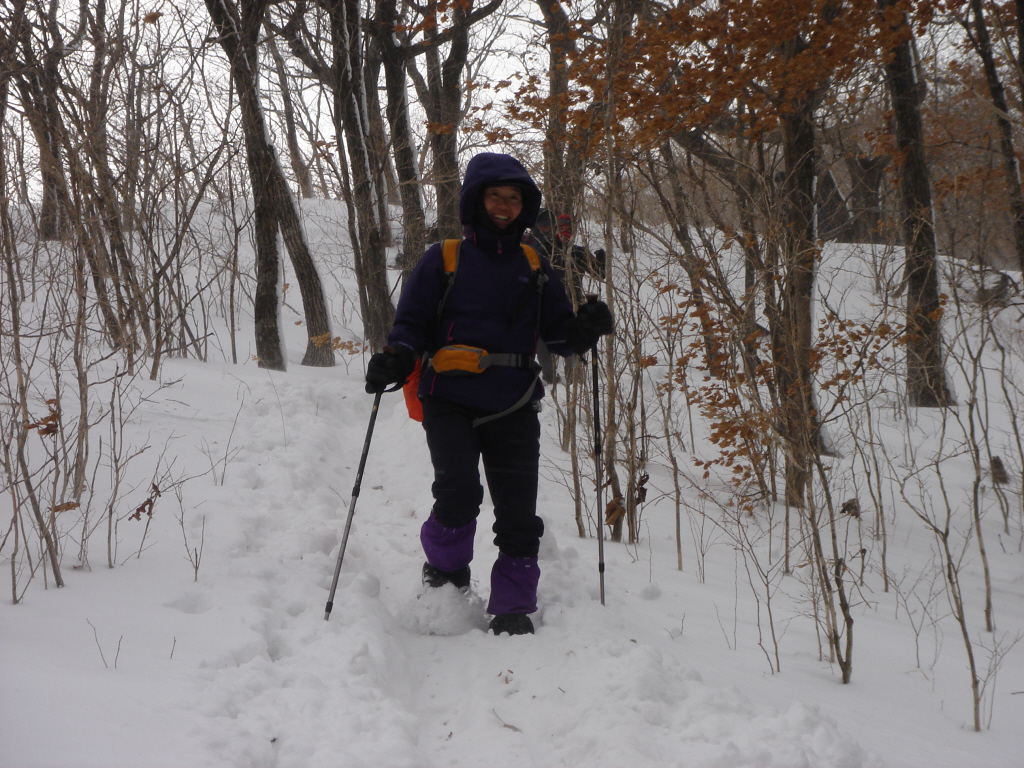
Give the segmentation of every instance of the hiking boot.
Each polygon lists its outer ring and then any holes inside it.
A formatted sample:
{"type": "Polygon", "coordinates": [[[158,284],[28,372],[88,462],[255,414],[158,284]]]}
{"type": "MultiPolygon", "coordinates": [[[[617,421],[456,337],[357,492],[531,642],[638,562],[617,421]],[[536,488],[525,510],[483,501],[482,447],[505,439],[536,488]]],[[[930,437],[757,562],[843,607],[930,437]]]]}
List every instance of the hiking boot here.
{"type": "Polygon", "coordinates": [[[469,565],[463,568],[453,572],[443,571],[435,567],[428,562],[425,562],[422,571],[422,583],[426,586],[433,588],[439,588],[447,584],[452,584],[459,590],[467,590],[470,584],[470,570],[469,565]]]}
{"type": "Polygon", "coordinates": [[[505,633],[511,635],[534,634],[534,627],[532,622],[528,615],[524,614],[506,614],[493,617],[489,625],[489,629],[493,634],[498,635],[505,633]]]}

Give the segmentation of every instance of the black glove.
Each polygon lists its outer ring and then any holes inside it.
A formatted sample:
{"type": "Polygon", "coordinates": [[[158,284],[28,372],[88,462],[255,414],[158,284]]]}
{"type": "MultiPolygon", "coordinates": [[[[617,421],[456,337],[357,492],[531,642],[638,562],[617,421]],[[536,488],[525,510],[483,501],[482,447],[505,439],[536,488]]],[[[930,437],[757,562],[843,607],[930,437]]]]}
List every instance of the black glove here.
{"type": "Polygon", "coordinates": [[[593,347],[600,336],[611,334],[613,330],[613,319],[608,305],[601,301],[594,300],[582,305],[579,309],[575,318],[567,322],[565,330],[566,342],[570,349],[577,355],[585,353],[593,347]]]}
{"type": "Polygon", "coordinates": [[[412,351],[402,346],[395,347],[385,346],[382,351],[372,355],[367,366],[366,376],[365,391],[371,394],[382,392],[391,384],[404,383],[409,375],[413,370],[415,363],[412,351]]]}

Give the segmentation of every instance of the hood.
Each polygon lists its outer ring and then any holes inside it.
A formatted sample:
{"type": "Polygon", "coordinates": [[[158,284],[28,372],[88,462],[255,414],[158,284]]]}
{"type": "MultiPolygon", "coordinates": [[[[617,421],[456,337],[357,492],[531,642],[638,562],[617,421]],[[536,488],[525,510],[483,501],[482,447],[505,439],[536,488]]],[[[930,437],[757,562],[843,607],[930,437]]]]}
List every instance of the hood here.
{"type": "Polygon", "coordinates": [[[480,195],[485,187],[503,183],[519,185],[523,190],[523,210],[517,221],[523,229],[532,227],[535,222],[541,206],[542,194],[521,162],[510,155],[495,153],[481,153],[474,156],[468,164],[460,196],[460,222],[464,225],[472,225],[474,215],[480,195]]]}

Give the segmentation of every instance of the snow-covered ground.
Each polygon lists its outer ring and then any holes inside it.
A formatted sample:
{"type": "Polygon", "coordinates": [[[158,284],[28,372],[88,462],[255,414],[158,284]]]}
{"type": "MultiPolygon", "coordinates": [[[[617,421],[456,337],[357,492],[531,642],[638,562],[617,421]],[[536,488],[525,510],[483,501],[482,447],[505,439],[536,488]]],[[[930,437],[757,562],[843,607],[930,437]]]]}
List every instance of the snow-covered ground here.
{"type": "MultiPolygon", "coordinates": [[[[947,635],[935,668],[915,668],[913,635],[896,618],[895,598],[880,593],[857,616],[853,683],[843,686],[837,671],[819,659],[813,626],[804,616],[783,616],[782,673],[772,674],[757,641],[755,609],[736,553],[724,543],[711,547],[702,585],[688,549],[684,571],[677,572],[670,507],[646,510],[642,546],[607,545],[607,605],[599,604],[596,540],[578,538],[568,492],[545,473],[540,500],[548,528],[541,552],[542,575],[537,635],[511,638],[487,635],[482,607],[493,550],[486,525],[480,527],[473,593],[467,600],[450,588],[422,595],[418,528],[430,509],[430,470],[420,426],[408,419],[398,395],[386,396],[377,423],[333,614],[325,623],[324,607],[372,399],[362,392],[359,369],[308,370],[294,364],[288,373],[168,360],[162,378],[178,382],[157,393],[138,418],[156,445],[169,439],[194,474],[227,455],[222,486],[209,473],[184,485],[184,518],[175,498],[158,500],[144,552],[135,557],[143,522],[122,522],[118,568],[66,569],[67,587],[44,591],[39,577],[22,605],[0,607],[0,762],[5,768],[115,766],[757,766],[1020,766],[1024,752],[1024,662],[1018,649],[1001,669],[991,729],[972,732],[969,683],[958,638],[947,635]],[[185,536],[192,550],[203,546],[197,581],[186,557],[185,536]]],[[[998,588],[996,611],[1005,627],[1020,626],[1022,580],[998,588]]],[[[561,461],[546,410],[545,461],[561,461]]]]}
{"type": "MultiPolygon", "coordinates": [[[[764,605],[755,602],[742,556],[719,528],[704,527],[704,562],[684,517],[683,571],[676,570],[674,506],[667,497],[644,506],[639,546],[606,543],[606,606],[599,603],[596,538],[579,539],[570,494],[560,480],[567,460],[558,447],[553,408],[545,408],[540,508],[546,521],[536,635],[510,638],[485,634],[487,577],[494,555],[485,505],[469,597],[448,588],[423,594],[418,529],[429,512],[431,471],[420,425],[408,419],[400,394],[384,396],[331,619],[324,621],[324,610],[373,397],[363,394],[361,358],[347,358],[331,371],[298,366],[302,345],[294,338],[288,373],[270,373],[255,366],[165,360],[160,385],[139,381],[143,400],[127,430],[130,441],[177,458],[173,473],[194,478],[159,498],[140,554],[146,518],[120,521],[116,568],[108,569],[102,528],[90,546],[90,568],[74,570],[70,548],[64,564],[65,589],[47,589],[40,571],[20,604],[0,603],[0,767],[7,768],[113,768],[306,766],[598,766],[951,768],[1024,765],[1024,644],[1011,649],[986,693],[987,730],[973,732],[970,684],[963,641],[948,618],[934,624],[918,609],[913,626],[896,596],[869,579],[857,596],[852,683],[843,686],[839,670],[822,656],[800,569],[781,579],[772,607],[780,648],[780,672],[772,673],[764,605]]],[[[1009,537],[993,516],[989,540],[998,633],[984,634],[976,548],[967,549],[968,609],[976,642],[1024,632],[1024,572],[1019,519],[1009,537]]],[[[905,582],[939,577],[929,537],[910,515],[892,523],[888,562],[905,582]]],[[[928,612],[933,618],[948,613],[939,582],[928,612]]],[[[652,470],[652,488],[671,487],[663,471],[652,470]]]]}

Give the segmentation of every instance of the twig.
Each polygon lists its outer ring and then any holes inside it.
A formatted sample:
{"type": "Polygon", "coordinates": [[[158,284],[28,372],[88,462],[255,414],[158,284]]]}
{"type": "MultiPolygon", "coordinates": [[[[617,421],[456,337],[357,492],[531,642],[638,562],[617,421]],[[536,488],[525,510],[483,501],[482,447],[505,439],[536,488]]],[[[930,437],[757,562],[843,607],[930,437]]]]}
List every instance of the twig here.
{"type": "Polygon", "coordinates": [[[214,460],[211,447],[203,439],[203,446],[201,450],[207,457],[210,462],[215,485],[220,486],[224,485],[226,478],[226,470],[228,465],[241,450],[240,448],[231,449],[231,444],[237,427],[237,423],[245,404],[245,399],[243,394],[241,406],[235,416],[224,450],[224,455],[222,459],[214,460]],[[218,476],[218,466],[222,467],[221,468],[218,476]]]}
{"type": "Polygon", "coordinates": [[[515,726],[505,722],[497,713],[492,707],[492,712],[502,725],[503,727],[518,733],[522,733],[521,729],[515,726]]]}
{"type": "Polygon", "coordinates": [[[102,662],[103,662],[105,668],[109,669],[109,665],[107,663],[101,646],[98,638],[98,634],[96,629],[89,619],[85,619],[89,625],[89,626],[93,628],[95,641],[100,653],[102,662]]]}
{"type": "Polygon", "coordinates": [[[190,546],[185,528],[185,511],[181,489],[178,487],[175,492],[179,507],[180,513],[177,517],[183,535],[183,539],[186,550],[187,558],[193,568],[194,576],[194,581],[198,582],[198,572],[205,543],[205,516],[203,514],[199,548],[190,546]]]}
{"type": "Polygon", "coordinates": [[[279,407],[279,412],[281,417],[282,427],[282,431],[284,442],[284,446],[287,450],[288,445],[288,441],[286,421],[283,411],[283,405],[279,394],[270,371],[271,370],[267,369],[268,380],[269,380],[279,407]]]}

